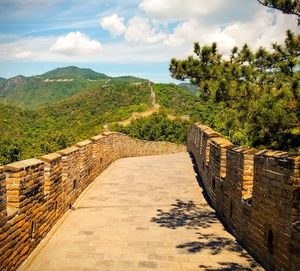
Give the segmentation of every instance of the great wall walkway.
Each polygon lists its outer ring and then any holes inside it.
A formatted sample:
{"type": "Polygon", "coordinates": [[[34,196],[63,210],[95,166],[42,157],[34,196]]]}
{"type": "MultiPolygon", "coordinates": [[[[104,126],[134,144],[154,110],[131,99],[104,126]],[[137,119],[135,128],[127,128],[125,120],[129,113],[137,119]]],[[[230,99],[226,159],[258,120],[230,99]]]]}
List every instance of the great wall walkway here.
{"type": "Polygon", "coordinates": [[[30,256],[21,270],[39,271],[62,270],[98,271],[113,270],[119,271],[126,270],[161,270],[180,271],[204,270],[208,271],[219,270],[263,270],[237,243],[233,237],[225,230],[217,218],[214,211],[207,203],[198,184],[190,157],[186,152],[177,154],[120,159],[109,166],[88,188],[79,199],[74,208],[56,227],[39,246],[37,252],[30,256]]]}

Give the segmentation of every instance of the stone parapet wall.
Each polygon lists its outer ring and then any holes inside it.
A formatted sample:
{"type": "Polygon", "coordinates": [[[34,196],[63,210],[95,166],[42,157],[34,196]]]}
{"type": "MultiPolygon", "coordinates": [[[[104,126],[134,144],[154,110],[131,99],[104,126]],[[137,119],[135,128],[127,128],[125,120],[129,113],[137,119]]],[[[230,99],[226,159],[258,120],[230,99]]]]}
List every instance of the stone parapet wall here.
{"type": "Polygon", "coordinates": [[[76,144],[69,148],[34,159],[25,160],[0,167],[0,270],[15,270],[28,256],[49,231],[55,223],[72,205],[81,193],[109,164],[118,159],[126,157],[165,154],[186,151],[186,146],[165,142],[150,142],[134,139],[119,133],[107,133],[76,144]]]}
{"type": "Polygon", "coordinates": [[[267,270],[282,270],[295,271],[299,270],[300,262],[300,156],[277,151],[260,151],[253,149],[235,146],[216,132],[204,125],[194,124],[189,132],[188,141],[188,149],[193,155],[205,189],[213,206],[230,230],[243,245],[267,270]]]}

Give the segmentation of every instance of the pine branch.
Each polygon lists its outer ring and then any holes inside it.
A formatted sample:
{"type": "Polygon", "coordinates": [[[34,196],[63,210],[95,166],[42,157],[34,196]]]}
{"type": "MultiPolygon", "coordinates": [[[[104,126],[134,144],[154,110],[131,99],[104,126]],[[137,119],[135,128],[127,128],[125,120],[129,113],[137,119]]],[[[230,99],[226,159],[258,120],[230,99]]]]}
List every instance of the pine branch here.
{"type": "Polygon", "coordinates": [[[257,0],[260,4],[270,8],[273,8],[281,11],[286,14],[290,14],[295,15],[299,17],[300,17],[300,12],[295,9],[285,9],[285,8],[275,4],[269,3],[268,3],[265,1],[261,0],[257,0]]]}

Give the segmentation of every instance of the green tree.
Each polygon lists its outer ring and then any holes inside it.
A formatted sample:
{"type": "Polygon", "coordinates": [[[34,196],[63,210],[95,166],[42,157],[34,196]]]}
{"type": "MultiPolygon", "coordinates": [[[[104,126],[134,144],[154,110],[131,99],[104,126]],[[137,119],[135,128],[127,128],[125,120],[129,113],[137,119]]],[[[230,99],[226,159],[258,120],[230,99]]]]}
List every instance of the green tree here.
{"type": "Polygon", "coordinates": [[[262,47],[254,51],[246,44],[241,48],[233,47],[229,59],[224,58],[217,48],[217,43],[201,47],[199,43],[194,44],[194,56],[190,56],[186,59],[180,60],[172,58],[169,69],[173,78],[181,80],[189,79],[192,84],[199,86],[200,97],[204,97],[207,102],[207,107],[213,108],[214,116],[207,116],[202,120],[220,131],[237,143],[252,146],[265,146],[280,149],[294,149],[299,147],[300,92],[299,85],[300,73],[297,69],[300,64],[299,60],[300,50],[300,37],[287,30],[287,35],[283,45],[273,44],[273,50],[269,51],[262,47]]]}
{"type": "Polygon", "coordinates": [[[14,161],[18,161],[20,159],[21,155],[21,149],[18,143],[10,139],[1,139],[0,142],[0,165],[2,164],[6,164],[10,163],[14,161]]]}
{"type": "Polygon", "coordinates": [[[148,140],[153,141],[169,141],[174,143],[178,143],[185,144],[187,140],[187,132],[192,122],[182,121],[178,119],[172,120],[168,119],[167,114],[162,112],[159,113],[155,113],[149,117],[140,118],[134,121],[128,126],[119,125],[119,124],[112,125],[111,129],[115,131],[121,132],[133,137],[140,139],[148,140]]]}

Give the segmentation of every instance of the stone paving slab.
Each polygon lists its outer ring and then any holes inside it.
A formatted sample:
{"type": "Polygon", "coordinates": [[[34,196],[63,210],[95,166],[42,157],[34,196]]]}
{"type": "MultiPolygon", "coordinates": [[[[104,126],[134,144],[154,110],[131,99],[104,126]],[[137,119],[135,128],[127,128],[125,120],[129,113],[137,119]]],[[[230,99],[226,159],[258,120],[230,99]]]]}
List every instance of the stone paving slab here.
{"type": "Polygon", "coordinates": [[[189,155],[185,152],[176,154],[122,159],[115,162],[95,180],[82,197],[76,207],[65,219],[56,232],[39,252],[35,258],[31,260],[27,270],[34,271],[103,271],[154,270],[185,271],[204,270],[209,271],[220,270],[264,270],[248,254],[223,227],[216,217],[214,210],[209,207],[202,194],[202,190],[198,185],[189,155]]]}

